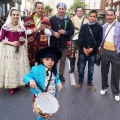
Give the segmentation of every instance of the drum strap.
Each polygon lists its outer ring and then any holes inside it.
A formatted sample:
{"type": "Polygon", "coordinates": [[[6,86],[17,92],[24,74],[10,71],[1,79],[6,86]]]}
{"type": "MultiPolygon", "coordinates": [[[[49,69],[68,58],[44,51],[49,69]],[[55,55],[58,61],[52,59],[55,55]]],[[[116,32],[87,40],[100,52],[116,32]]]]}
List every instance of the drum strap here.
{"type": "Polygon", "coordinates": [[[49,87],[52,76],[52,72],[51,70],[50,78],[49,78],[47,86],[44,92],[47,92],[48,88],[49,87]]]}
{"type": "Polygon", "coordinates": [[[37,87],[43,92],[47,92],[48,88],[49,87],[52,76],[52,72],[51,70],[50,78],[49,78],[47,86],[45,90],[36,82],[37,87]]]}

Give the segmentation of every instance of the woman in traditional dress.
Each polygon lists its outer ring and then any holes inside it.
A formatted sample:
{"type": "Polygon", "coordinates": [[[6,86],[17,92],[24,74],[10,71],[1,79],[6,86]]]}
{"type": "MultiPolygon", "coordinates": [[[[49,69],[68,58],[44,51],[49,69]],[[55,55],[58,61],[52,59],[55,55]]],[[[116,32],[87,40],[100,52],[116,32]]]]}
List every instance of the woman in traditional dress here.
{"type": "Polygon", "coordinates": [[[2,52],[0,62],[0,88],[7,88],[11,91],[9,91],[10,94],[14,94],[16,90],[20,89],[21,84],[22,85],[25,85],[23,81],[22,80],[23,76],[30,70],[30,66],[29,63],[26,42],[27,44],[26,37],[25,29],[24,27],[21,23],[21,18],[19,14],[19,12],[17,8],[13,7],[10,11],[10,12],[6,21],[2,28],[1,32],[1,36],[0,38],[4,46],[3,45],[2,52]]]}

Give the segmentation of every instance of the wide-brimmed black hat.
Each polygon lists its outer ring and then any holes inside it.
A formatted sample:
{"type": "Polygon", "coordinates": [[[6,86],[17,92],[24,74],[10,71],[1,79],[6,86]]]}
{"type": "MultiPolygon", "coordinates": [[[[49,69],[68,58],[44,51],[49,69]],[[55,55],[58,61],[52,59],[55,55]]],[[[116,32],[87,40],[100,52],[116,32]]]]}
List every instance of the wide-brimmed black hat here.
{"type": "Polygon", "coordinates": [[[49,47],[46,47],[42,49],[37,51],[35,55],[35,61],[39,63],[41,58],[43,58],[44,55],[50,53],[54,54],[57,60],[59,60],[62,56],[62,52],[57,48],[56,47],[52,47],[48,46],[49,47]]]}

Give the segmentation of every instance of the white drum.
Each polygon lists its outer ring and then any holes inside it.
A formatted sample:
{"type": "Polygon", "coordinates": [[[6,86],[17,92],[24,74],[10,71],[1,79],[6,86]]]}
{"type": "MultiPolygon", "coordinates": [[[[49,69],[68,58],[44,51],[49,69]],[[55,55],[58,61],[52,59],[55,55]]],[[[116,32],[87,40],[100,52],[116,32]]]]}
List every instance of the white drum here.
{"type": "Polygon", "coordinates": [[[33,110],[35,114],[39,117],[48,119],[54,115],[58,110],[59,108],[59,104],[56,98],[52,95],[48,93],[42,93],[37,96],[35,101],[33,105],[33,110]]]}

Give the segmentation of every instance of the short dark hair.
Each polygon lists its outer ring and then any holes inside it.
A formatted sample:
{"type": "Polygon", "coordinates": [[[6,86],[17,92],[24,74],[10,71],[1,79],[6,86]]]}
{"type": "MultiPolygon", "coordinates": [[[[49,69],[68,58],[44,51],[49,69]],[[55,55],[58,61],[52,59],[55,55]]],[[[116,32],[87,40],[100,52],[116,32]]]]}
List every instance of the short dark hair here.
{"type": "Polygon", "coordinates": [[[107,15],[107,11],[112,11],[114,14],[115,16],[115,10],[113,9],[108,9],[106,12],[107,15]]]}
{"type": "Polygon", "coordinates": [[[75,10],[76,13],[78,9],[81,8],[83,11],[84,13],[84,8],[83,8],[79,6],[79,8],[78,6],[75,10]]]}
{"type": "Polygon", "coordinates": [[[91,13],[95,13],[97,17],[98,13],[97,10],[94,9],[90,11],[89,14],[90,16],[91,13]]]}
{"type": "Polygon", "coordinates": [[[35,5],[36,8],[38,4],[42,4],[45,5],[41,2],[36,2],[35,5]]]}

